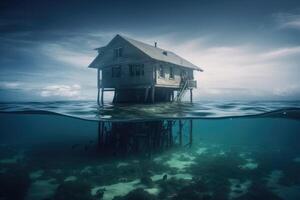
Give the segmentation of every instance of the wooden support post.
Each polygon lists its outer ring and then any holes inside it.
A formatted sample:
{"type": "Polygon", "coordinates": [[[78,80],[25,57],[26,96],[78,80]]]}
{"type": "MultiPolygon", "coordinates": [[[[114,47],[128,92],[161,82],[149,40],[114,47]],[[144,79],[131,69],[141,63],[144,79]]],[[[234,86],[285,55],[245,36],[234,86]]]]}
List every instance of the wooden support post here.
{"type": "Polygon", "coordinates": [[[115,89],[113,99],[113,101],[111,102],[115,103],[116,101],[117,91],[115,89]]]}
{"type": "Polygon", "coordinates": [[[101,138],[101,129],[102,131],[101,127],[101,123],[99,120],[98,125],[98,147],[100,147],[102,139],[101,138]]]}
{"type": "Polygon", "coordinates": [[[101,104],[103,107],[104,103],[104,99],[103,101],[104,97],[104,88],[102,86],[101,91],[101,104]]]}
{"type": "Polygon", "coordinates": [[[100,93],[100,70],[98,67],[97,72],[97,104],[100,105],[99,97],[100,93]]]}
{"type": "Polygon", "coordinates": [[[190,126],[189,139],[189,145],[191,148],[192,145],[193,137],[192,133],[193,135],[193,121],[191,118],[190,122],[190,126]]]}
{"type": "Polygon", "coordinates": [[[190,89],[190,101],[192,104],[193,100],[193,91],[192,93],[193,89],[190,89]]]}
{"type": "Polygon", "coordinates": [[[155,86],[152,86],[151,97],[151,102],[154,103],[155,101],[155,86]]]}
{"type": "Polygon", "coordinates": [[[98,145],[99,149],[100,147],[102,148],[104,144],[104,132],[105,132],[104,128],[105,124],[104,123],[106,122],[100,121],[98,123],[98,145]]]}
{"type": "Polygon", "coordinates": [[[174,99],[174,91],[172,89],[171,96],[171,100],[173,103],[174,99]]]}
{"type": "Polygon", "coordinates": [[[169,147],[172,146],[173,139],[172,132],[172,121],[169,120],[168,123],[168,134],[169,132],[168,138],[169,136],[168,141],[168,145],[169,147]]]}
{"type": "Polygon", "coordinates": [[[145,90],[145,97],[144,102],[147,102],[148,98],[149,91],[149,87],[148,86],[145,90]]]}
{"type": "Polygon", "coordinates": [[[182,120],[179,120],[179,145],[182,146],[182,133],[183,125],[182,120]]]}

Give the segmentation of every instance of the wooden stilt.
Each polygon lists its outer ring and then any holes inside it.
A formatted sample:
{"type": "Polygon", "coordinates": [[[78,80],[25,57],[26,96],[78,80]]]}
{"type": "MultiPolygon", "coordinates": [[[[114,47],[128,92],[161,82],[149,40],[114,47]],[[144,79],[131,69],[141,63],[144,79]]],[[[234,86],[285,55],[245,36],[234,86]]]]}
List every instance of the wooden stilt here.
{"type": "Polygon", "coordinates": [[[172,146],[172,138],[173,140],[172,131],[172,121],[168,121],[168,145],[169,147],[172,146]]]}
{"type": "Polygon", "coordinates": [[[182,133],[183,125],[182,120],[179,120],[179,145],[182,146],[182,133]]]}
{"type": "Polygon", "coordinates": [[[145,97],[144,102],[147,102],[148,98],[149,91],[149,87],[148,86],[145,90],[145,97]]]}
{"type": "Polygon", "coordinates": [[[193,91],[192,93],[193,89],[190,89],[190,101],[192,104],[193,100],[193,91]]]}
{"type": "Polygon", "coordinates": [[[104,97],[104,88],[102,86],[101,91],[101,105],[104,105],[104,99],[103,101],[104,97]]]}
{"type": "Polygon", "coordinates": [[[190,148],[192,145],[193,137],[192,132],[193,134],[193,122],[194,121],[190,120],[190,127],[189,140],[189,144],[190,148]]]}
{"type": "Polygon", "coordinates": [[[155,86],[152,86],[151,97],[151,102],[154,103],[155,101],[155,86]]]}
{"type": "Polygon", "coordinates": [[[97,69],[97,104],[100,105],[99,97],[100,93],[100,69],[97,69]]]}
{"type": "Polygon", "coordinates": [[[98,145],[99,149],[101,147],[103,147],[104,143],[104,131],[105,133],[104,127],[105,125],[103,121],[99,121],[98,124],[98,145]]]}
{"type": "Polygon", "coordinates": [[[97,91],[98,90],[97,94],[98,92],[97,97],[97,103],[99,107],[100,105],[100,98],[99,100],[100,93],[100,89],[98,87],[97,91]]]}
{"type": "Polygon", "coordinates": [[[113,103],[118,103],[119,99],[119,90],[115,89],[114,88],[114,92],[113,103]]]}
{"type": "Polygon", "coordinates": [[[99,120],[98,125],[98,147],[100,147],[101,143],[101,123],[99,120]]]}
{"type": "Polygon", "coordinates": [[[117,93],[116,95],[117,91],[115,90],[114,92],[113,101],[111,102],[116,103],[116,97],[117,93]]]}

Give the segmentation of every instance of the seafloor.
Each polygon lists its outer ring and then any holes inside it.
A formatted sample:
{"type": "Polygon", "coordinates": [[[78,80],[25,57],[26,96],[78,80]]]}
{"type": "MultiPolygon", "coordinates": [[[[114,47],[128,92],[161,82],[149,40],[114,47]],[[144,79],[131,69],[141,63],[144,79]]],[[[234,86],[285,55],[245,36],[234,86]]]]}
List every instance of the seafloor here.
{"type": "MultiPolygon", "coordinates": [[[[168,150],[162,153],[155,155],[151,158],[140,158],[134,157],[128,158],[100,159],[88,153],[80,154],[65,154],[54,151],[36,151],[23,149],[19,151],[12,146],[1,145],[1,155],[0,192],[2,199],[26,199],[30,200],[53,199],[102,199],[106,200],[115,199],[172,199],[176,200],[195,199],[298,199],[300,188],[300,154],[294,155],[290,152],[286,152],[279,149],[266,147],[256,148],[252,146],[224,145],[201,142],[190,149],[184,148],[168,150]]],[[[79,153],[83,147],[79,146],[72,150],[79,153]]]]}

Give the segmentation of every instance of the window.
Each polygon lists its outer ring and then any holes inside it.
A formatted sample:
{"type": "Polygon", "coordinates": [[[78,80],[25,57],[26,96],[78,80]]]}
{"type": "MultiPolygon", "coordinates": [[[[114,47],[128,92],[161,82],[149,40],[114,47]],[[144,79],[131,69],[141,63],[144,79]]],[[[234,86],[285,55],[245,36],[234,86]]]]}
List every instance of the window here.
{"type": "Polygon", "coordinates": [[[140,76],[140,72],[141,70],[139,66],[136,66],[135,71],[136,69],[135,74],[136,76],[140,76]]]}
{"type": "Polygon", "coordinates": [[[172,79],[174,79],[174,68],[172,67],[170,67],[170,74],[169,78],[172,79]]]}
{"type": "Polygon", "coordinates": [[[144,65],[142,64],[130,64],[129,67],[129,72],[130,76],[144,76],[144,65]]]}
{"type": "Polygon", "coordinates": [[[123,48],[117,48],[115,49],[114,50],[114,57],[117,58],[124,56],[123,55],[123,48]]]}
{"type": "Polygon", "coordinates": [[[120,77],[121,77],[121,65],[117,66],[112,67],[112,77],[117,77],[115,78],[120,77]]]}
{"type": "Polygon", "coordinates": [[[159,70],[159,78],[164,78],[165,76],[164,69],[162,65],[160,65],[159,70]]]}

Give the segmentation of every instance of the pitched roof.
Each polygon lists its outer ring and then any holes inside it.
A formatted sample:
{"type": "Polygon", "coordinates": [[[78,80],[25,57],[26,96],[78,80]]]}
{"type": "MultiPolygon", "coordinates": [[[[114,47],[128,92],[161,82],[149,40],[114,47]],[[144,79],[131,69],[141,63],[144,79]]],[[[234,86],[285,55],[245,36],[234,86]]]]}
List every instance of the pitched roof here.
{"type": "MultiPolygon", "coordinates": [[[[188,61],[172,52],[141,42],[127,37],[128,36],[122,36],[118,34],[116,37],[120,37],[128,42],[135,47],[153,59],[160,61],[171,63],[177,65],[195,70],[202,71],[204,71],[202,69],[188,61]]],[[[95,64],[96,66],[101,60],[100,56],[97,56],[89,66],[90,67],[94,68],[95,64]]],[[[96,48],[96,50],[101,51],[105,50],[105,46],[100,48],[96,48]]]]}
{"type": "Polygon", "coordinates": [[[121,37],[143,52],[152,58],[156,60],[162,61],[174,64],[188,68],[195,69],[193,70],[203,71],[202,69],[188,61],[181,57],[170,51],[165,50],[148,44],[129,38],[128,37],[119,35],[121,37]]]}

